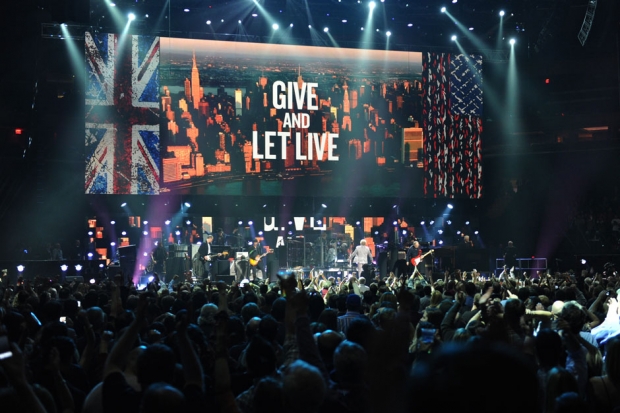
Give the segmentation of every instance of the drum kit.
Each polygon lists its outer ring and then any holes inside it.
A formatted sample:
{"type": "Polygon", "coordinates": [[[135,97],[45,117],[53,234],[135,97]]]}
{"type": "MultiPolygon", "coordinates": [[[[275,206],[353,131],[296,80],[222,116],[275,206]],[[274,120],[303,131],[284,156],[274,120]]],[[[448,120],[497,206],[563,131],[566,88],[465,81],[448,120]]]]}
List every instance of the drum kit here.
{"type": "Polygon", "coordinates": [[[288,264],[292,267],[306,267],[313,266],[332,267],[330,266],[343,267],[346,263],[348,266],[348,258],[350,254],[350,243],[346,240],[342,240],[335,238],[331,238],[327,243],[320,239],[316,242],[306,242],[302,239],[289,239],[288,244],[288,264]]]}

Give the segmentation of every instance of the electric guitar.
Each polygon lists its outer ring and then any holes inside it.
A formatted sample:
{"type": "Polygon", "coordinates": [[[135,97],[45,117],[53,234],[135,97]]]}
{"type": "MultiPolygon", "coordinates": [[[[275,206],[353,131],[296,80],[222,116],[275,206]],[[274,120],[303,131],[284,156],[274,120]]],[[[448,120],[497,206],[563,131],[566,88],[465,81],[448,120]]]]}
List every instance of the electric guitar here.
{"type": "Polygon", "coordinates": [[[422,255],[415,257],[411,258],[410,262],[413,266],[417,266],[426,256],[433,253],[435,251],[433,250],[429,250],[429,251],[422,255]]]}
{"type": "Polygon", "coordinates": [[[259,264],[260,260],[265,256],[273,252],[273,250],[270,250],[263,254],[259,255],[258,255],[254,258],[249,258],[249,264],[253,267],[259,264]]]}
{"type": "Polygon", "coordinates": [[[225,251],[221,253],[214,253],[206,255],[202,257],[200,257],[200,260],[204,262],[205,261],[211,261],[213,257],[227,256],[229,252],[227,251],[225,251]]]}

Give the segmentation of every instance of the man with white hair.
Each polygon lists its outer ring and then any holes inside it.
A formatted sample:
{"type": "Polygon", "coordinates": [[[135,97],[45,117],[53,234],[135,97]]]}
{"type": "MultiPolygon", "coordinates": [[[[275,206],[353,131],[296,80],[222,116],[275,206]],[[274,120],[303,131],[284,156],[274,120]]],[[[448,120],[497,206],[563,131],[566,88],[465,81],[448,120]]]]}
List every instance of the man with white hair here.
{"type": "Polygon", "coordinates": [[[364,277],[359,277],[359,290],[361,295],[363,295],[365,291],[369,291],[370,289],[370,287],[366,285],[366,278],[364,277]]]}
{"type": "Polygon", "coordinates": [[[366,264],[371,263],[373,258],[372,253],[370,249],[367,245],[367,241],[363,238],[360,243],[351,254],[349,257],[349,265],[353,262],[357,264],[358,274],[362,274],[361,273],[363,269],[363,265],[366,264]]]}

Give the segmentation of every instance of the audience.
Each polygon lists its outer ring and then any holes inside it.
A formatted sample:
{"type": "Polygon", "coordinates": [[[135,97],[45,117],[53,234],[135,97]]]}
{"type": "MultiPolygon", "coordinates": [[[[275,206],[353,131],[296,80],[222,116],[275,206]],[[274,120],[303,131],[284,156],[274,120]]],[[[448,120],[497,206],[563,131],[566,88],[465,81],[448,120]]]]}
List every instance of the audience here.
{"type": "Polygon", "coordinates": [[[614,273],[544,274],[535,279],[518,279],[506,273],[500,278],[456,272],[434,282],[420,278],[328,279],[321,273],[303,280],[291,275],[273,283],[234,285],[176,277],[173,284],[150,284],[142,291],[130,282],[123,285],[121,275],[92,284],[49,282],[49,278],[15,285],[3,283],[0,316],[0,405],[3,412],[115,412],[220,412],[224,413],[401,412],[605,412],[620,411],[620,315],[616,298],[620,280],[614,273]]]}

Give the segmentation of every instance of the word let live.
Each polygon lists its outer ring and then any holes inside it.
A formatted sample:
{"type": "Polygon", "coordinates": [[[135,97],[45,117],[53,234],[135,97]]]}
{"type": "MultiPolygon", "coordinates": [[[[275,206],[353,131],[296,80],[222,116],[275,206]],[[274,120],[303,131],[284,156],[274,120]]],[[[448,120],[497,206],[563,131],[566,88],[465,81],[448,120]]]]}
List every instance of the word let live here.
{"type": "MultiPolygon", "coordinates": [[[[326,132],[322,134],[316,133],[308,133],[307,146],[307,155],[302,152],[303,144],[300,132],[295,132],[295,160],[322,160],[327,152],[327,161],[339,161],[339,156],[333,153],[338,148],[334,140],[338,138],[338,134],[326,132]]],[[[252,145],[253,159],[260,159],[273,160],[278,159],[278,154],[275,153],[275,142],[279,137],[281,140],[281,150],[280,159],[287,159],[287,141],[291,136],[291,132],[265,132],[262,148],[260,147],[258,133],[257,131],[253,131],[252,145]]]]}

